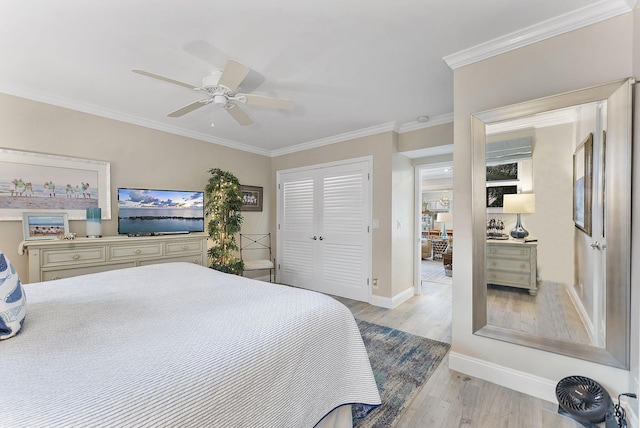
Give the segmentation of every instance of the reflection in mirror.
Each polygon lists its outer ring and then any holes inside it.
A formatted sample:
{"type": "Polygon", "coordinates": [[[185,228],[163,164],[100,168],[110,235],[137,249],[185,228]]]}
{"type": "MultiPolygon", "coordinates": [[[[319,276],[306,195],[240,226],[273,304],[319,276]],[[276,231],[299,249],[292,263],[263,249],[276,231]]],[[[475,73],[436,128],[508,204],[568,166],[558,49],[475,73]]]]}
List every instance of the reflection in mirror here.
{"type": "MultiPolygon", "coordinates": [[[[596,135],[595,147],[601,147],[602,123],[606,116],[606,101],[599,101],[499,123],[487,125],[487,190],[511,186],[517,190],[517,195],[505,194],[501,200],[487,206],[487,223],[504,224],[504,233],[500,235],[489,232],[487,244],[487,310],[488,324],[565,341],[604,346],[604,279],[600,273],[606,261],[604,251],[581,252],[584,232],[574,226],[574,153],[578,153],[578,143],[584,160],[584,144],[580,144],[586,137],[596,135]],[[499,181],[490,173],[504,166],[510,170],[512,177],[499,176],[499,181]],[[518,203],[518,198],[534,200],[528,206],[518,203]],[[517,227],[517,215],[524,218],[517,227]],[[593,275],[581,275],[591,270],[593,275]]],[[[575,209],[584,225],[584,198],[585,163],[578,163],[575,199],[581,201],[575,209]]],[[[592,189],[594,223],[602,225],[602,211],[596,206],[602,199],[600,193],[602,183],[596,183],[592,189]]],[[[601,180],[602,155],[598,150],[593,157],[593,164],[587,169],[594,172],[589,176],[601,180]]],[[[594,240],[604,240],[601,232],[598,237],[594,240]]]]}
{"type": "Polygon", "coordinates": [[[621,367],[628,367],[628,338],[630,277],[628,223],[630,212],[630,83],[626,81],[485,112],[474,115],[474,159],[484,159],[474,164],[474,246],[477,259],[474,265],[474,329],[478,334],[621,367]]]}

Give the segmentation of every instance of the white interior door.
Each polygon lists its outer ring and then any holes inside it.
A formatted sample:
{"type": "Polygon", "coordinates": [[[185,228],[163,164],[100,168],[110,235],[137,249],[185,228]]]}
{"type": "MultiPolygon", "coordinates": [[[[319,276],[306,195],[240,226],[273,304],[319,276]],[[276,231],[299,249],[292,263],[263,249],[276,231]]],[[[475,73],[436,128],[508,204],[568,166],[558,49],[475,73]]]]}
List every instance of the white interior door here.
{"type": "Polygon", "coordinates": [[[362,301],[368,301],[371,252],[370,224],[371,212],[370,162],[365,161],[347,164],[317,167],[307,170],[279,174],[279,231],[278,251],[279,278],[283,283],[362,301]]]}
{"type": "Polygon", "coordinates": [[[282,174],[278,184],[278,223],[277,244],[278,276],[283,284],[294,285],[317,291],[317,285],[314,280],[316,271],[315,262],[318,258],[317,234],[316,183],[316,171],[312,170],[282,174]]]}

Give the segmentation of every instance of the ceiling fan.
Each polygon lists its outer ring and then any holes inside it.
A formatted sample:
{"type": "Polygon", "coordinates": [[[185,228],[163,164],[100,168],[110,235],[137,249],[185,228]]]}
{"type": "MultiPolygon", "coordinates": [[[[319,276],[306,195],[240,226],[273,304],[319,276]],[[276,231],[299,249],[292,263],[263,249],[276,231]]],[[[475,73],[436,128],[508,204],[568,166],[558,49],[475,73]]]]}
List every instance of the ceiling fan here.
{"type": "MultiPolygon", "coordinates": [[[[168,114],[169,117],[180,117],[203,106],[210,104],[223,107],[240,125],[247,126],[254,122],[237,104],[243,104],[287,110],[291,110],[294,106],[293,100],[250,94],[239,93],[235,91],[251,70],[243,64],[233,59],[229,59],[224,70],[215,70],[209,75],[202,78],[202,86],[198,87],[172,79],[142,70],[134,69],[133,72],[142,75],[181,86],[204,93],[206,97],[182,107],[168,114]]],[[[213,120],[211,126],[214,126],[213,120]]]]}

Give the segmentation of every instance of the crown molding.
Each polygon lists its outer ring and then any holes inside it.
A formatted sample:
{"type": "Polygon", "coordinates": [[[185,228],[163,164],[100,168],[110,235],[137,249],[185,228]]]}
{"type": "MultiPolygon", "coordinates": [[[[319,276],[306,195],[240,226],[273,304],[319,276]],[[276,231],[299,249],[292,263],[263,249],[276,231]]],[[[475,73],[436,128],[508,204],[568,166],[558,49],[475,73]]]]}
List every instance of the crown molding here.
{"type": "Polygon", "coordinates": [[[559,16],[497,38],[447,56],[443,58],[450,68],[455,69],[513,50],[559,35],[632,11],[638,0],[601,0],[598,2],[559,16]]]}
{"type": "Polygon", "coordinates": [[[311,141],[288,147],[272,151],[270,155],[274,157],[297,152],[337,143],[378,134],[395,130],[396,126],[395,122],[389,122],[384,124],[349,132],[344,133],[329,137],[311,141]]]}
{"type": "Polygon", "coordinates": [[[10,95],[89,114],[119,121],[181,136],[215,144],[264,156],[270,156],[270,150],[262,149],[229,140],[214,137],[210,135],[195,132],[130,115],[124,113],[90,104],[82,103],[62,97],[55,96],[15,85],[0,85],[0,93],[4,93],[10,95]]]}
{"type": "Polygon", "coordinates": [[[486,135],[495,135],[500,133],[532,128],[540,128],[567,124],[576,122],[577,116],[577,109],[573,107],[567,109],[552,111],[516,119],[486,124],[486,135]]]}

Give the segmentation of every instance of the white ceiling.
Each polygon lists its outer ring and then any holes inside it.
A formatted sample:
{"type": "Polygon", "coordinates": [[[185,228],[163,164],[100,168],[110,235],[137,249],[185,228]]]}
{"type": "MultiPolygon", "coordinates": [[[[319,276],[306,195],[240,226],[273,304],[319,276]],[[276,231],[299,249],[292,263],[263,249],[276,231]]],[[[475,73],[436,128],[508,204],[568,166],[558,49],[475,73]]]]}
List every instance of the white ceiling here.
{"type": "Polygon", "coordinates": [[[271,156],[382,130],[408,130],[426,126],[414,120],[424,114],[433,119],[425,125],[450,120],[453,109],[453,68],[516,46],[523,41],[531,42],[631,10],[637,0],[397,0],[393,2],[354,0],[301,1],[297,0],[200,1],[196,0],[115,0],[100,2],[73,0],[26,0],[0,2],[0,92],[11,94],[271,156]],[[251,106],[242,107],[255,123],[242,128],[223,110],[214,111],[216,127],[211,127],[212,108],[208,105],[177,119],[165,114],[203,97],[191,90],[130,72],[137,68],[200,87],[202,78],[216,68],[223,68],[228,58],[236,59],[253,69],[238,91],[293,99],[297,106],[290,112],[251,106]]]}

